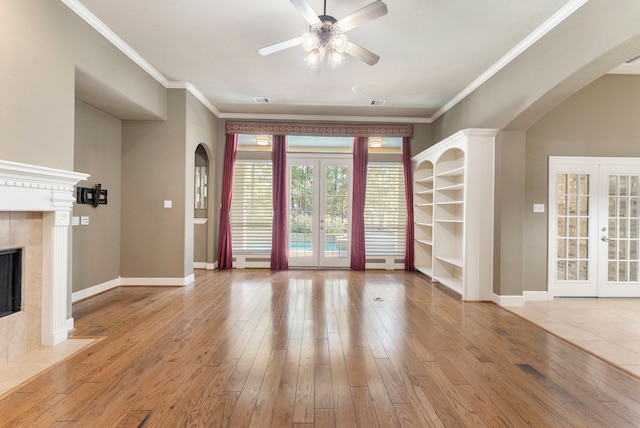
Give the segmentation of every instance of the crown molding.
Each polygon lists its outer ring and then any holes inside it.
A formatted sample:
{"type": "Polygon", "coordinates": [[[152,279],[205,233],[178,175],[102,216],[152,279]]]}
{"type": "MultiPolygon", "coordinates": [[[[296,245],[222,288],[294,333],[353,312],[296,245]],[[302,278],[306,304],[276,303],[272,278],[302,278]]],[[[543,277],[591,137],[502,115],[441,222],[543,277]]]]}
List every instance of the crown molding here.
{"type": "Polygon", "coordinates": [[[188,82],[177,82],[173,81],[168,83],[167,88],[170,89],[184,89],[188,91],[196,98],[217,117],[219,118],[221,117],[221,113],[201,92],[192,84],[188,82]]]}
{"type": "Polygon", "coordinates": [[[186,89],[200,101],[207,108],[220,119],[277,120],[340,121],[406,123],[432,123],[460,102],[492,77],[512,61],[585,4],[589,0],[571,0],[538,27],[506,54],[479,76],[470,84],[430,117],[394,117],[348,116],[301,115],[269,114],[222,113],[193,85],[187,82],[171,81],[167,79],[106,25],[77,0],[60,0],[74,12],[134,62],[166,88],[186,89]]]}
{"type": "Polygon", "coordinates": [[[125,42],[114,32],[83,5],[77,0],[59,0],[63,3],[99,33],[136,64],[167,89],[186,89],[216,116],[220,115],[219,110],[193,85],[187,82],[170,81],[166,78],[125,42]]]}
{"type": "Polygon", "coordinates": [[[126,43],[105,24],[77,0],[60,0],[100,34],[104,37],[123,53],[155,79],[164,86],[168,87],[169,81],[132,48],[126,43]]]}
{"type": "Polygon", "coordinates": [[[221,119],[253,120],[303,121],[320,122],[355,122],[378,123],[431,123],[430,118],[420,117],[392,117],[370,116],[341,116],[319,115],[307,115],[277,114],[221,113],[218,117],[221,119]]]}
{"type": "Polygon", "coordinates": [[[571,15],[589,0],[571,0],[538,27],[506,54],[479,76],[468,86],[460,92],[429,118],[430,124],[452,108],[496,74],[503,68],[553,29],[571,15]]]}

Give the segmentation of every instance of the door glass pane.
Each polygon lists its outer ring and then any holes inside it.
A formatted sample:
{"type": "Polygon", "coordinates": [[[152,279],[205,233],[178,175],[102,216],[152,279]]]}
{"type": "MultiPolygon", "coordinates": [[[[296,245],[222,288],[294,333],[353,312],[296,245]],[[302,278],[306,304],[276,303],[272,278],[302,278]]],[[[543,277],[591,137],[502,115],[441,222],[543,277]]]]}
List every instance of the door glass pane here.
{"type": "Polygon", "coordinates": [[[639,258],[638,249],[638,185],[640,181],[640,176],[618,175],[610,175],[609,179],[608,236],[608,268],[607,277],[610,282],[635,282],[639,281],[638,270],[638,262],[639,258]]]}
{"type": "Polygon", "coordinates": [[[557,248],[556,279],[560,281],[588,281],[588,268],[589,222],[588,212],[589,206],[589,176],[585,174],[557,174],[557,222],[556,226],[558,237],[557,248]]]}
{"type": "Polygon", "coordinates": [[[349,198],[349,167],[345,165],[327,165],[325,168],[325,189],[324,196],[325,200],[324,231],[324,257],[329,258],[341,258],[348,257],[348,220],[349,198]]]}
{"type": "Polygon", "coordinates": [[[313,221],[313,166],[309,165],[291,165],[289,173],[290,181],[290,194],[289,205],[290,209],[289,228],[289,257],[307,257],[313,255],[312,231],[313,221]]]}

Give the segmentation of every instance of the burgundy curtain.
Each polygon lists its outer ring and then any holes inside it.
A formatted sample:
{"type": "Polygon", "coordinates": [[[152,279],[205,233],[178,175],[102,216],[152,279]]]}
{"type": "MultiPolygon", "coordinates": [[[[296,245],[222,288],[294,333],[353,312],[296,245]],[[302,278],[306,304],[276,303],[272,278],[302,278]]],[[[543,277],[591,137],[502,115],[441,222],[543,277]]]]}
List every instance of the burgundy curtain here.
{"type": "Polygon", "coordinates": [[[365,246],[364,211],[365,206],[366,184],[368,157],[368,138],[364,137],[354,137],[353,160],[353,181],[352,198],[351,245],[351,257],[350,261],[351,269],[356,270],[364,270],[366,261],[365,246]]]}
{"type": "Polygon", "coordinates": [[[288,269],[288,232],[287,209],[287,176],[286,153],[286,136],[282,135],[274,135],[272,149],[272,165],[273,177],[272,181],[273,185],[272,189],[273,195],[273,211],[271,265],[271,270],[284,270],[288,269]]]}
{"type": "Polygon", "coordinates": [[[237,134],[227,134],[226,139],[223,171],[222,186],[222,190],[218,252],[218,269],[228,269],[232,268],[232,246],[230,216],[230,212],[232,196],[234,166],[235,162],[238,136],[237,138],[237,134]]]}
{"type": "Polygon", "coordinates": [[[415,271],[414,258],[414,228],[413,195],[412,165],[411,160],[410,137],[403,137],[402,146],[402,156],[404,175],[405,194],[407,214],[406,236],[405,249],[405,271],[415,271]]]}

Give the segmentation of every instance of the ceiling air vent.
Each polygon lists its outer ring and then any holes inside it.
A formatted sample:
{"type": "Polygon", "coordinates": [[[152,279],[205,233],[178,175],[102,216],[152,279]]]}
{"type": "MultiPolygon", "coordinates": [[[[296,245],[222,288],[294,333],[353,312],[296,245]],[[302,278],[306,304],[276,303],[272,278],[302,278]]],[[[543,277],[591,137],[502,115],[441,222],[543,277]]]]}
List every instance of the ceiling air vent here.
{"type": "Polygon", "coordinates": [[[371,100],[369,105],[374,106],[381,106],[385,104],[386,102],[386,100],[371,100]]]}
{"type": "Polygon", "coordinates": [[[267,104],[270,103],[270,99],[267,97],[253,97],[255,103],[263,104],[267,104]]]}

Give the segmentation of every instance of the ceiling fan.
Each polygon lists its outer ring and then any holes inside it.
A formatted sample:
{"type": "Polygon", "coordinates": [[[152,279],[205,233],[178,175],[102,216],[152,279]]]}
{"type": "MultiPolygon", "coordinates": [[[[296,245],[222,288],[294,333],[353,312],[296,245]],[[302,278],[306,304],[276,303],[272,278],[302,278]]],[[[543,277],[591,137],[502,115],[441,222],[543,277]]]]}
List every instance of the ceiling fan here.
{"type": "Polygon", "coordinates": [[[305,61],[309,66],[313,76],[319,74],[319,69],[325,57],[328,57],[328,62],[333,68],[343,62],[345,53],[354,57],[370,65],[374,65],[379,61],[380,57],[372,52],[348,40],[344,33],[370,20],[383,16],[388,13],[387,6],[382,0],[377,0],[339,20],[326,14],[326,0],[324,2],[324,11],[322,15],[317,16],[306,0],[289,0],[297,8],[309,25],[309,31],[298,37],[258,49],[261,55],[268,55],[295,46],[302,45],[307,53],[305,61]]]}

